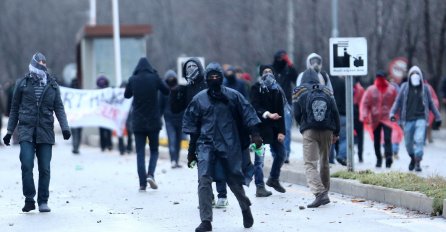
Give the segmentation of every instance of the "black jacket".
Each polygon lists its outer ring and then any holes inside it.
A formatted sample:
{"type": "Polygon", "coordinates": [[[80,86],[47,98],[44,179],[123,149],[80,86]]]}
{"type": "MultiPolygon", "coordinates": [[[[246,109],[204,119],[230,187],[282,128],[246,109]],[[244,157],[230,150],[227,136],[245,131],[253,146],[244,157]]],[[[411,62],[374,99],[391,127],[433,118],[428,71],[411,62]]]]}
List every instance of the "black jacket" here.
{"type": "Polygon", "coordinates": [[[272,89],[268,92],[264,91],[260,91],[260,84],[257,82],[251,87],[250,96],[251,103],[255,110],[262,123],[260,124],[259,129],[261,135],[265,144],[270,144],[277,139],[277,134],[281,133],[285,135],[284,108],[284,99],[280,90],[278,89],[272,89]],[[263,114],[267,111],[271,113],[277,113],[283,117],[277,120],[267,119],[263,118],[263,114]]]}
{"type": "MultiPolygon", "coordinates": [[[[308,129],[316,129],[315,127],[307,122],[307,114],[312,113],[306,111],[307,101],[307,97],[310,92],[313,85],[319,85],[317,74],[314,70],[309,69],[304,72],[301,85],[295,88],[293,92],[293,103],[295,120],[300,127],[300,132],[302,133],[308,129]]],[[[329,97],[330,101],[328,107],[330,107],[332,115],[327,117],[332,120],[327,122],[323,125],[323,129],[334,131],[333,132],[334,135],[339,135],[340,127],[340,122],[339,115],[335,101],[333,97],[329,97]]],[[[331,92],[329,88],[324,86],[323,89],[329,96],[331,92]]]]}
{"type": "Polygon", "coordinates": [[[347,115],[346,114],[346,95],[345,80],[337,76],[330,76],[331,82],[333,89],[333,93],[338,110],[339,114],[343,116],[347,115]]]}
{"type": "MultiPolygon", "coordinates": [[[[185,62],[185,65],[189,60],[193,60],[198,66],[199,74],[195,81],[186,86],[180,85],[173,89],[172,89],[169,100],[172,113],[179,113],[183,112],[191,101],[194,96],[201,91],[207,88],[206,83],[204,79],[204,70],[199,60],[195,58],[192,58],[185,62]]],[[[183,75],[185,75],[186,71],[184,65],[183,70],[183,75]]]]}
{"type": "Polygon", "coordinates": [[[55,143],[54,126],[54,112],[58,120],[62,130],[70,130],[61,98],[59,86],[54,78],[48,75],[47,83],[39,100],[36,97],[34,88],[35,78],[35,74],[29,73],[23,78],[17,81],[14,90],[8,124],[8,132],[14,132],[18,123],[18,138],[19,142],[26,141],[31,142],[53,144],[55,143]]]}
{"type": "Polygon", "coordinates": [[[133,131],[137,133],[140,132],[146,132],[160,130],[162,126],[160,110],[158,98],[158,91],[165,95],[169,95],[169,89],[159,76],[156,70],[154,70],[146,58],[141,58],[133,73],[133,76],[130,77],[124,93],[125,98],[129,98],[133,97],[132,108],[132,123],[133,131]]]}
{"type": "Polygon", "coordinates": [[[279,83],[285,94],[285,96],[287,100],[290,105],[292,104],[292,90],[294,85],[295,85],[297,78],[297,73],[296,69],[292,66],[288,66],[288,64],[284,63],[276,62],[276,60],[274,60],[273,66],[277,83],[279,83]]]}

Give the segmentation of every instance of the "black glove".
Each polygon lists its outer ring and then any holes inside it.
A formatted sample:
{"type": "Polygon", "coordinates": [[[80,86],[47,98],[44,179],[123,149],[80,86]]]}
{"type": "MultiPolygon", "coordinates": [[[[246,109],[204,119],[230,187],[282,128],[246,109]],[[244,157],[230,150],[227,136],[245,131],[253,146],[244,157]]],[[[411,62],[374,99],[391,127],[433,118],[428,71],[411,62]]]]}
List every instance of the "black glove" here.
{"type": "Polygon", "coordinates": [[[68,140],[71,136],[71,132],[68,130],[64,130],[62,131],[64,140],[68,140]]]}
{"type": "Polygon", "coordinates": [[[195,152],[188,152],[187,159],[188,159],[188,163],[187,164],[189,168],[193,168],[194,165],[191,164],[195,161],[196,163],[198,160],[195,152]]]}
{"type": "Polygon", "coordinates": [[[8,146],[10,145],[10,143],[12,135],[10,134],[6,134],[3,139],[4,144],[8,146]]]}
{"type": "Polygon", "coordinates": [[[394,122],[396,121],[396,117],[395,116],[391,116],[390,119],[393,123],[394,122]]]}
{"type": "Polygon", "coordinates": [[[260,148],[262,146],[263,142],[263,141],[262,137],[258,134],[254,134],[252,135],[251,136],[251,142],[255,144],[257,148],[260,148]]]}
{"type": "Polygon", "coordinates": [[[432,130],[439,130],[442,123],[441,119],[440,121],[434,121],[432,125],[432,130]]]}

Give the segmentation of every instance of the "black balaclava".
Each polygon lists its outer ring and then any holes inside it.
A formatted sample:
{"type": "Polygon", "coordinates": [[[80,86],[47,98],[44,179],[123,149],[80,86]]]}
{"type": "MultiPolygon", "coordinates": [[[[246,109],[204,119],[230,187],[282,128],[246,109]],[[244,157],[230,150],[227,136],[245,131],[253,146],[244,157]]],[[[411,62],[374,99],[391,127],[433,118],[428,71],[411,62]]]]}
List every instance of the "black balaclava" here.
{"type": "Polygon", "coordinates": [[[216,71],[210,71],[210,72],[206,74],[206,79],[207,85],[210,90],[214,92],[220,92],[221,90],[221,86],[223,83],[223,77],[222,77],[220,72],[216,71]],[[210,79],[208,78],[212,75],[217,75],[220,77],[216,79],[210,79]]]}
{"type": "Polygon", "coordinates": [[[279,72],[284,69],[287,63],[283,56],[287,54],[284,50],[280,50],[276,52],[274,56],[273,66],[275,70],[275,71],[279,72]]]}

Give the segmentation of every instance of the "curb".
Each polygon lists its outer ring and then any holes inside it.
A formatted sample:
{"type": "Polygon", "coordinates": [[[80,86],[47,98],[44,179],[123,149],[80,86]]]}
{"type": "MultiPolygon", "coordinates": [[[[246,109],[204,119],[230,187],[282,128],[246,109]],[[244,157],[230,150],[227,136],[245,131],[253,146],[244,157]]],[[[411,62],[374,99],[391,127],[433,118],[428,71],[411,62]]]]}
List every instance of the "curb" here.
{"type": "MultiPolygon", "coordinates": [[[[360,183],[359,181],[353,180],[334,178],[330,178],[330,191],[333,192],[346,195],[363,198],[369,200],[390,204],[399,207],[401,207],[429,214],[433,214],[433,199],[421,193],[383,187],[360,183]]],[[[285,170],[281,172],[281,181],[307,186],[306,178],[304,173],[285,170]]],[[[264,171],[265,176],[269,176],[270,168],[269,166],[265,166],[263,171],[264,171]]],[[[446,209],[446,198],[443,202],[443,209],[446,209]]],[[[446,210],[443,210],[443,217],[446,218],[446,210]]]]}

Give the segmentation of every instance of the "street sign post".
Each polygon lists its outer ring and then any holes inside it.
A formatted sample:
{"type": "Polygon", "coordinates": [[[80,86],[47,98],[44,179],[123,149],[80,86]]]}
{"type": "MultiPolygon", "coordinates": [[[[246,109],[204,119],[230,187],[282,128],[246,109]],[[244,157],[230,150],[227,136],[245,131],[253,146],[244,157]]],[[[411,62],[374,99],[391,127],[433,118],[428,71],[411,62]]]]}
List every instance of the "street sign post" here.
{"type": "Polygon", "coordinates": [[[367,75],[368,60],[367,59],[367,43],[366,39],[362,37],[356,38],[330,38],[329,42],[330,44],[330,74],[334,76],[346,76],[345,80],[346,90],[346,121],[347,167],[348,171],[354,171],[353,148],[354,144],[353,137],[354,124],[353,113],[353,76],[360,76],[367,75]]]}

